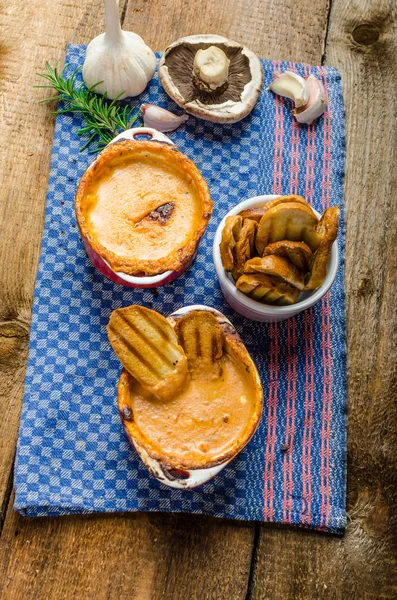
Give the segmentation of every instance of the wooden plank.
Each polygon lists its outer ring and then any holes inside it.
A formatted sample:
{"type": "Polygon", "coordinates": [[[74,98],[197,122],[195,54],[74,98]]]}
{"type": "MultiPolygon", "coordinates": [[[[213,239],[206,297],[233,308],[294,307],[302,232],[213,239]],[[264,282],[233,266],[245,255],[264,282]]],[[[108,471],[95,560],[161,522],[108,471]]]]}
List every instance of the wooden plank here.
{"type": "Polygon", "coordinates": [[[198,0],[168,0],[164,1],[130,0],[127,7],[125,19],[125,28],[139,33],[154,50],[162,50],[173,41],[183,36],[206,33],[214,33],[228,37],[246,45],[260,56],[266,58],[300,61],[317,64],[320,60],[326,32],[329,0],[301,0],[295,3],[288,0],[224,0],[217,2],[198,0]]]}
{"type": "MultiPolygon", "coordinates": [[[[11,499],[1,541],[0,582],[4,582],[3,597],[13,599],[36,600],[51,598],[118,598],[122,595],[137,598],[242,598],[246,596],[254,538],[254,525],[181,515],[159,515],[87,516],[33,520],[24,519],[13,512],[11,499]]],[[[83,4],[77,0],[33,1],[22,6],[15,0],[10,1],[4,15],[11,54],[5,53],[2,67],[7,74],[5,133],[1,144],[13,157],[0,171],[0,190],[7,192],[0,201],[2,214],[10,215],[6,235],[0,242],[0,260],[7,258],[8,270],[0,275],[1,319],[4,324],[0,338],[4,370],[2,378],[3,407],[0,438],[7,434],[0,480],[3,503],[15,444],[25,365],[33,287],[39,253],[53,124],[49,107],[37,106],[35,102],[41,93],[32,91],[30,86],[35,82],[34,71],[41,69],[45,60],[62,58],[66,40],[85,42],[102,30],[102,3],[98,0],[83,4]]],[[[320,60],[327,22],[327,0],[307,0],[297,3],[281,0],[275,8],[271,0],[227,0],[223,3],[171,0],[156,0],[150,3],[138,0],[127,5],[125,27],[137,32],[158,50],[177,37],[198,32],[217,32],[245,42],[263,56],[316,62],[320,60]]]]}
{"type": "Polygon", "coordinates": [[[337,67],[342,72],[347,121],[346,182],[345,192],[347,216],[346,279],[348,332],[348,500],[349,524],[344,538],[340,539],[306,531],[293,532],[289,529],[262,527],[251,596],[256,600],[271,598],[295,599],[322,598],[397,598],[397,589],[395,541],[397,517],[397,495],[395,483],[395,458],[397,419],[396,393],[397,389],[396,367],[397,327],[396,313],[397,273],[397,225],[395,200],[397,144],[397,80],[395,66],[397,58],[397,14],[394,0],[376,0],[346,3],[342,0],[335,0],[332,5],[326,51],[326,63],[337,67]]]}
{"type": "Polygon", "coordinates": [[[10,511],[7,517],[1,540],[2,565],[0,569],[0,597],[9,600],[34,600],[45,599],[68,600],[75,599],[118,600],[123,597],[139,600],[210,598],[245,599],[252,551],[252,525],[187,515],[142,514],[137,515],[66,517],[27,520],[10,511]]]}
{"type": "MultiPolygon", "coordinates": [[[[2,225],[0,249],[0,262],[5,268],[0,269],[0,517],[4,509],[17,434],[26,363],[33,290],[39,256],[54,120],[51,114],[55,107],[37,104],[47,90],[33,90],[32,86],[40,82],[35,72],[42,71],[46,60],[52,61],[63,60],[65,46],[72,31],[79,22],[86,22],[86,11],[93,13],[98,10],[98,0],[92,0],[84,4],[77,2],[44,2],[34,0],[22,6],[18,1],[10,2],[0,13],[0,27],[3,33],[3,40],[0,51],[0,80],[2,84],[2,101],[0,105],[0,221],[2,225]]],[[[87,28],[82,40],[87,41],[95,30],[87,28]]]]}

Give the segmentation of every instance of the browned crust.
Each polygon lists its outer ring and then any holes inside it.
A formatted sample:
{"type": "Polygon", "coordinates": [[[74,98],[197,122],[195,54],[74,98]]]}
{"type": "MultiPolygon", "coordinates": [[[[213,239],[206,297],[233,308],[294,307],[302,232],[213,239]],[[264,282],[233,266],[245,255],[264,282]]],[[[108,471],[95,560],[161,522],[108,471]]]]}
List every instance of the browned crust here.
{"type": "Polygon", "coordinates": [[[191,160],[174,147],[164,143],[147,140],[121,140],[106,147],[88,168],[81,179],[76,193],[75,202],[76,219],[82,236],[86,238],[93,250],[101,257],[108,262],[113,271],[135,276],[147,276],[159,274],[169,270],[178,271],[188,264],[195,252],[212,214],[213,205],[207,185],[199,170],[191,160]],[[117,156],[144,152],[150,153],[155,158],[159,156],[166,157],[168,164],[172,164],[177,170],[192,178],[195,183],[202,207],[202,217],[199,225],[192,235],[188,243],[167,256],[156,260],[150,259],[140,260],[133,257],[127,260],[120,258],[113,252],[103,246],[96,236],[92,234],[86,221],[83,209],[85,191],[95,177],[96,172],[103,164],[117,156]]]}
{"type": "MultiPolygon", "coordinates": [[[[129,382],[131,377],[125,369],[121,372],[118,384],[118,407],[123,426],[130,441],[134,441],[146,451],[150,457],[160,462],[168,469],[197,469],[214,467],[235,457],[248,443],[256,431],[261,417],[263,405],[263,390],[260,377],[252,358],[234,328],[221,318],[217,317],[219,323],[222,327],[225,335],[225,347],[237,360],[243,364],[252,382],[252,386],[255,396],[255,405],[249,425],[240,438],[225,452],[209,459],[205,457],[199,461],[193,461],[181,462],[176,460],[173,462],[170,457],[154,448],[150,441],[142,435],[135,423],[133,413],[129,403],[129,382]]],[[[175,325],[177,319],[173,318],[169,321],[175,325]]]]}

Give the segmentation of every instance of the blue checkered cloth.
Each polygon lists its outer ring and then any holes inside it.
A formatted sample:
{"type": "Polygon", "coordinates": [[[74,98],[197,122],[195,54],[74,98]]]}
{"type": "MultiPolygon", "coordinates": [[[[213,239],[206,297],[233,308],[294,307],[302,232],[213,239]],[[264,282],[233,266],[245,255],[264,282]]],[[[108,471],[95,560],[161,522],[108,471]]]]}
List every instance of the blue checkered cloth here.
{"type": "MultiPolygon", "coordinates": [[[[112,283],[96,271],[87,258],[79,236],[74,213],[74,195],[80,178],[94,156],[79,150],[81,142],[75,132],[82,124],[79,116],[61,115],[56,120],[41,254],[35,289],[29,352],[15,470],[15,509],[27,516],[124,511],[190,512],[237,519],[285,522],[341,534],[345,526],[346,432],[345,352],[343,171],[344,167],[344,111],[340,75],[334,68],[263,60],[264,88],[253,113],[238,124],[223,126],[192,118],[170,136],[184,154],[193,159],[208,183],[214,203],[214,213],[192,267],[176,281],[158,289],[158,295],[148,290],[132,290],[112,283]],[[124,435],[117,409],[116,387],[121,368],[107,340],[106,327],[112,309],[138,303],[167,315],[181,306],[199,303],[219,308],[232,321],[255,360],[262,378],[265,394],[263,415],[259,428],[248,446],[213,480],[193,490],[173,490],[158,482],[146,469],[124,435]],[[257,194],[298,193],[306,197],[320,212],[328,205],[340,205],[342,212],[339,245],[342,258],[337,278],[328,295],[313,308],[284,323],[266,325],[246,320],[228,307],[220,291],[212,262],[213,236],[220,219],[237,203],[257,194]],[[327,112],[310,127],[298,125],[292,118],[289,104],[265,91],[276,71],[288,68],[306,76],[313,72],[324,84],[329,99],[327,112]]],[[[161,88],[156,74],[145,92],[132,103],[150,102],[180,113],[161,88]]],[[[66,58],[71,70],[84,62],[85,46],[69,45],[66,58]]]]}

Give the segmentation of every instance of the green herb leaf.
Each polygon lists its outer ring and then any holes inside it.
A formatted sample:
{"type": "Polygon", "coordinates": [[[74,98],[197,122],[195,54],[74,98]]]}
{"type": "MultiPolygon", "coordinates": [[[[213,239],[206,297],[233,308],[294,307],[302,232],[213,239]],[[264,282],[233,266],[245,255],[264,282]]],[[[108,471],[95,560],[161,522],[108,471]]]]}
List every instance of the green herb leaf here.
{"type": "Polygon", "coordinates": [[[70,76],[65,77],[66,64],[62,74],[58,73],[57,64],[53,67],[46,61],[45,66],[46,72],[36,74],[49,82],[49,85],[33,86],[40,88],[53,88],[59,95],[41,100],[42,103],[56,100],[64,102],[65,108],[54,111],[54,114],[79,113],[85,122],[83,127],[77,131],[77,135],[89,137],[80,150],[83,150],[95,140],[98,144],[89,151],[96,152],[102,150],[117,134],[130,128],[139,116],[139,110],[125,106],[123,107],[116,104],[117,101],[124,92],[120,92],[117,97],[110,102],[106,101],[105,97],[95,93],[94,88],[103,82],[98,82],[89,88],[83,87],[76,89],[75,84],[76,77],[81,67],[74,70],[70,76]]]}

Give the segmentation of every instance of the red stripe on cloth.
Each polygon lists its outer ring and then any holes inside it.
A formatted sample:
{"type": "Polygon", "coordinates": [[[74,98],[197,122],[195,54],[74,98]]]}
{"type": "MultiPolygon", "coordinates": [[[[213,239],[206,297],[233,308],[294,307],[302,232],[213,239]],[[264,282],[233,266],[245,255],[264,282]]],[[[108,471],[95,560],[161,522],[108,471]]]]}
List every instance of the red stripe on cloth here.
{"type": "Polygon", "coordinates": [[[293,350],[292,355],[292,390],[291,413],[291,428],[290,441],[289,464],[289,489],[290,493],[289,504],[289,522],[292,522],[293,499],[293,454],[295,430],[295,417],[296,395],[297,390],[296,386],[297,374],[296,339],[296,326],[295,317],[291,319],[292,337],[292,346],[293,350]]]}
{"type": "MultiPolygon", "coordinates": [[[[296,380],[296,354],[295,349],[296,337],[295,333],[296,329],[295,318],[288,320],[287,326],[288,364],[288,373],[286,411],[286,425],[285,446],[288,447],[284,455],[283,468],[284,492],[284,499],[283,510],[284,520],[290,523],[292,520],[293,498],[293,458],[294,444],[295,422],[296,380]]],[[[291,126],[291,148],[290,171],[290,194],[298,193],[299,187],[299,144],[300,124],[293,118],[291,126]]],[[[296,65],[293,63],[289,63],[289,70],[296,72],[296,65]]]]}
{"type": "Polygon", "coordinates": [[[290,446],[290,426],[291,410],[290,405],[292,376],[291,351],[291,330],[290,319],[287,322],[287,345],[288,349],[287,360],[287,388],[286,411],[286,427],[284,444],[287,449],[284,454],[283,465],[283,484],[284,490],[283,513],[283,520],[289,522],[287,510],[287,504],[289,506],[289,500],[291,492],[289,484],[289,459],[292,449],[290,446]]]}
{"type": "Polygon", "coordinates": [[[306,371],[305,409],[304,430],[302,448],[302,476],[303,482],[302,505],[302,512],[303,522],[310,525],[311,521],[312,488],[311,481],[311,466],[312,444],[313,419],[314,403],[314,361],[313,338],[313,310],[305,311],[304,319],[305,333],[306,371]]]}
{"type": "MultiPolygon", "coordinates": [[[[264,519],[265,521],[269,519],[269,508],[268,504],[269,500],[269,454],[271,434],[271,421],[273,398],[273,383],[274,379],[273,366],[273,358],[271,350],[270,352],[269,375],[270,380],[269,383],[268,410],[267,415],[267,434],[265,456],[264,483],[264,519]]],[[[273,339],[272,323],[269,328],[269,332],[271,340],[270,344],[272,347],[273,339]]]]}
{"type": "Polygon", "coordinates": [[[269,520],[273,520],[274,487],[274,473],[275,451],[276,434],[277,424],[277,411],[278,389],[278,324],[273,322],[273,335],[274,343],[273,348],[274,358],[274,362],[273,403],[272,428],[270,463],[270,469],[269,478],[270,482],[269,491],[270,491],[269,498],[269,520]]]}
{"type": "Polygon", "coordinates": [[[312,445],[313,421],[314,410],[315,390],[314,358],[314,346],[313,342],[314,332],[314,318],[313,309],[310,309],[309,314],[309,361],[310,375],[309,398],[309,410],[308,443],[307,479],[308,483],[307,490],[307,523],[310,524],[311,520],[312,492],[311,467],[312,445]]]}
{"type": "MultiPolygon", "coordinates": [[[[311,474],[312,439],[314,400],[314,363],[313,340],[314,330],[313,310],[311,307],[304,315],[305,347],[305,365],[306,371],[304,417],[302,449],[302,518],[304,523],[311,524],[312,489],[311,474]]],[[[315,135],[315,124],[307,126],[306,176],[305,181],[305,197],[309,204],[313,205],[314,181],[315,135]]],[[[306,79],[311,74],[311,69],[309,65],[304,65],[304,75],[306,79]]]]}
{"type": "MultiPolygon", "coordinates": [[[[321,441],[321,491],[322,497],[320,519],[320,528],[325,529],[327,525],[330,507],[330,485],[329,481],[330,471],[329,467],[330,457],[330,425],[332,398],[332,363],[330,341],[331,335],[329,295],[328,293],[322,302],[322,347],[324,383],[323,388],[322,428],[321,441]]],[[[323,128],[324,132],[323,139],[324,144],[322,178],[322,207],[324,211],[329,206],[330,194],[331,139],[331,112],[326,75],[326,71],[322,67],[318,67],[318,72],[324,87],[327,98],[327,106],[324,115],[324,121],[323,128]]]]}
{"type": "MultiPolygon", "coordinates": [[[[276,323],[269,325],[270,341],[270,363],[269,368],[270,380],[269,391],[268,424],[267,439],[265,455],[264,490],[264,520],[273,520],[274,484],[274,461],[277,419],[278,370],[278,328],[276,323]]],[[[274,171],[273,194],[281,194],[282,170],[283,121],[282,104],[281,98],[275,95],[275,135],[274,158],[274,171]]],[[[281,61],[275,61],[273,64],[273,77],[281,67],[281,61]]]]}

